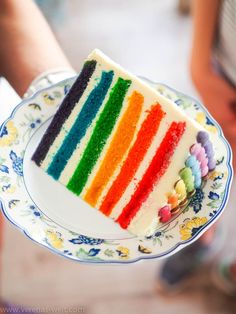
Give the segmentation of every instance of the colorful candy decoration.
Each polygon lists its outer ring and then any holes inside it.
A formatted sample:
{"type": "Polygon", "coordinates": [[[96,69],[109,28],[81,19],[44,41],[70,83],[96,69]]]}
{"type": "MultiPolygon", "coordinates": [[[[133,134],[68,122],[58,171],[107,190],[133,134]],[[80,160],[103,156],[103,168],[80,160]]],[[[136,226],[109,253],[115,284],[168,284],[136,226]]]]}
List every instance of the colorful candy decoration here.
{"type": "Polygon", "coordinates": [[[199,162],[200,163],[201,175],[203,177],[207,175],[209,170],[208,167],[208,159],[207,157],[204,149],[200,143],[195,143],[190,149],[190,151],[191,155],[195,155],[196,158],[199,162]]]}
{"type": "Polygon", "coordinates": [[[185,164],[187,168],[188,166],[191,170],[194,177],[194,184],[195,188],[199,188],[201,185],[202,180],[201,177],[201,170],[199,161],[197,160],[195,155],[190,155],[186,161],[185,164]]]}
{"type": "Polygon", "coordinates": [[[207,132],[200,131],[197,136],[197,143],[191,146],[190,150],[190,154],[186,160],[185,164],[185,168],[182,169],[179,174],[181,179],[176,182],[174,187],[174,191],[169,194],[167,198],[167,205],[163,206],[158,212],[158,214],[162,223],[168,222],[172,216],[176,215],[179,211],[186,207],[192,197],[195,193],[196,189],[200,189],[202,182],[209,172],[214,170],[216,166],[216,162],[214,156],[214,151],[212,143],[207,132]]]}
{"type": "Polygon", "coordinates": [[[175,188],[175,192],[178,194],[179,198],[180,202],[181,201],[186,198],[187,194],[186,188],[183,180],[181,179],[177,181],[174,188],[175,188]]]}
{"type": "Polygon", "coordinates": [[[207,156],[208,160],[208,165],[209,171],[210,171],[214,170],[216,166],[216,162],[214,158],[214,152],[212,143],[210,140],[208,133],[201,131],[200,131],[197,136],[197,142],[201,144],[203,147],[207,156]]]}
{"type": "Polygon", "coordinates": [[[192,168],[186,167],[182,169],[179,174],[180,174],[181,179],[183,180],[186,187],[187,192],[190,193],[194,190],[194,179],[191,169],[192,168]]]}
{"type": "Polygon", "coordinates": [[[172,194],[168,197],[168,203],[171,207],[171,209],[172,209],[178,206],[179,201],[178,196],[178,195],[174,193],[172,194]]]}
{"type": "Polygon", "coordinates": [[[161,208],[158,212],[159,218],[160,216],[160,220],[163,224],[164,223],[168,222],[171,218],[171,207],[169,205],[165,205],[165,206],[161,208]]]}

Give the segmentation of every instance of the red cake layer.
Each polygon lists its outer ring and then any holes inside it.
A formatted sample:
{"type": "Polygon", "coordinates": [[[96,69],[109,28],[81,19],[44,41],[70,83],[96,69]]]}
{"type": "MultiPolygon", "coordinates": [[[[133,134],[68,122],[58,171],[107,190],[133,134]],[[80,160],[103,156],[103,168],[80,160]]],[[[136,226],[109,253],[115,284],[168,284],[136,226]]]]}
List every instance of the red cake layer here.
{"type": "Polygon", "coordinates": [[[155,154],[149,166],[140,182],[139,182],[136,190],[132,196],[130,201],[125,207],[120,215],[116,220],[122,228],[126,229],[132,220],[139,210],[142,205],[147,199],[149,195],[153,190],[154,186],[160,179],[166,171],[170,163],[173,154],[184,132],[186,126],[186,122],[173,122],[167,132],[165,136],[155,154]]]}

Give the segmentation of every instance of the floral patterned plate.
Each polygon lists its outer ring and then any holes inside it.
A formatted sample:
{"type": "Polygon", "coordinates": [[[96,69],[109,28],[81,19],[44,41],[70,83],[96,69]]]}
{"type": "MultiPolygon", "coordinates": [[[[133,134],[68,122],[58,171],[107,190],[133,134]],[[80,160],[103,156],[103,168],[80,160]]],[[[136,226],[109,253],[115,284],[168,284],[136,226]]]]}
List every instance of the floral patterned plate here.
{"type": "Polygon", "coordinates": [[[171,99],[189,115],[211,132],[216,151],[217,165],[215,170],[210,174],[210,178],[202,189],[198,189],[188,207],[175,219],[159,228],[152,237],[139,238],[133,236],[122,230],[111,221],[93,209],[83,208],[80,200],[46,175],[29,161],[31,156],[56,109],[75,79],[71,78],[38,92],[32,97],[19,104],[12,113],[8,120],[4,122],[0,129],[0,190],[1,206],[4,214],[14,225],[18,227],[32,240],[65,257],[81,262],[104,263],[130,263],[145,259],[166,257],[194,241],[215,222],[225,208],[229,195],[232,178],[231,149],[224,137],[219,126],[203,106],[193,99],[162,84],[157,84],[147,81],[152,85],[162,94],[171,99]]]}

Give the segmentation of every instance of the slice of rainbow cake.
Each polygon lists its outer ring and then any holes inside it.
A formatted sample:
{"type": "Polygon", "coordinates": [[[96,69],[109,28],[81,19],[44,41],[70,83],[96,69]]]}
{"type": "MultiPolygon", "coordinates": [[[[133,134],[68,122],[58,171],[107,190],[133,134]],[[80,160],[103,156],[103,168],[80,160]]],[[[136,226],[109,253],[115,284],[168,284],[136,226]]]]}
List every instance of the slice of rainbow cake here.
{"type": "Polygon", "coordinates": [[[64,99],[52,120],[33,156],[32,160],[47,173],[94,208],[111,218],[123,228],[136,235],[151,235],[159,225],[168,221],[174,215],[187,205],[197,189],[207,177],[208,172],[215,168],[214,151],[208,134],[194,121],[189,118],[176,104],[165,98],[143,81],[123,69],[98,50],[94,50],[87,58],[77,79],[64,99]]]}

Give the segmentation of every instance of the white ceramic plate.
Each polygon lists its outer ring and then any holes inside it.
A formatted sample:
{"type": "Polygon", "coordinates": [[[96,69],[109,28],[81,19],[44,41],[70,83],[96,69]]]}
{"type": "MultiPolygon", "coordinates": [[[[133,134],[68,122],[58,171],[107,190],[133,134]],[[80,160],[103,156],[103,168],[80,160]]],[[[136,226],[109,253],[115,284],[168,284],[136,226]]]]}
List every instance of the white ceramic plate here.
{"type": "Polygon", "coordinates": [[[129,263],[148,258],[159,258],[170,255],[181,248],[195,240],[216,221],[226,205],[229,194],[232,179],[231,150],[229,145],[225,139],[219,126],[201,104],[189,97],[166,86],[148,81],[152,85],[163,95],[173,100],[176,104],[184,109],[188,115],[194,118],[212,133],[212,137],[216,151],[217,166],[204,188],[198,190],[190,204],[181,214],[168,224],[164,225],[158,229],[153,237],[140,238],[132,236],[97,211],[90,207],[85,203],[47,175],[30,161],[32,155],[35,149],[58,106],[74,81],[74,77],[37,93],[29,99],[25,100],[17,106],[8,120],[0,128],[0,176],[1,206],[4,214],[11,222],[22,230],[29,238],[59,254],[74,260],[82,262],[105,263],[129,263]]]}

